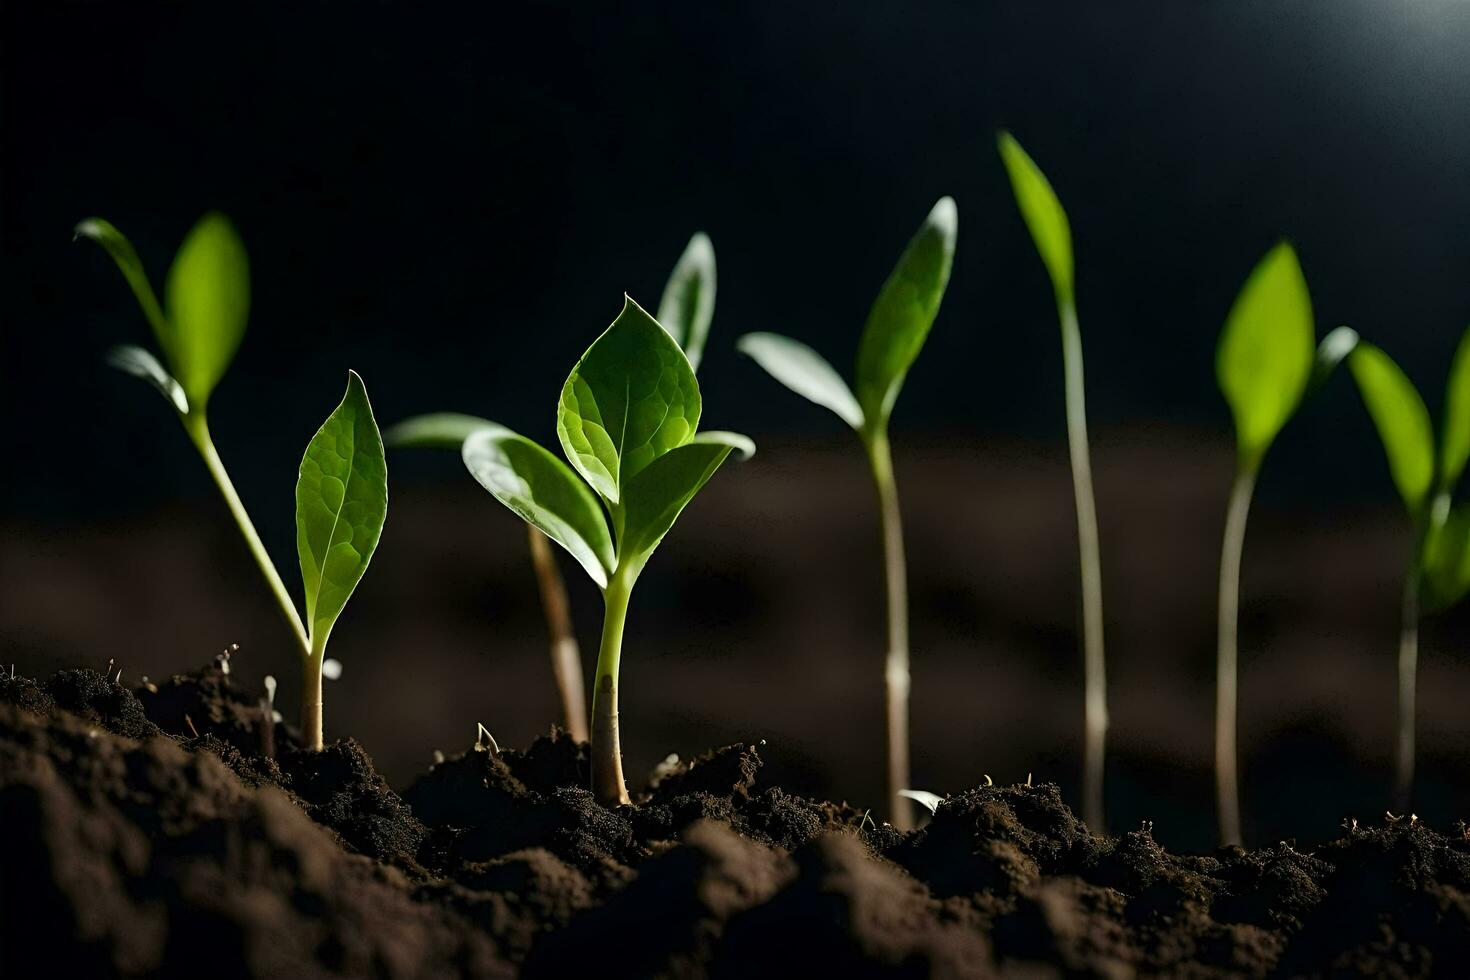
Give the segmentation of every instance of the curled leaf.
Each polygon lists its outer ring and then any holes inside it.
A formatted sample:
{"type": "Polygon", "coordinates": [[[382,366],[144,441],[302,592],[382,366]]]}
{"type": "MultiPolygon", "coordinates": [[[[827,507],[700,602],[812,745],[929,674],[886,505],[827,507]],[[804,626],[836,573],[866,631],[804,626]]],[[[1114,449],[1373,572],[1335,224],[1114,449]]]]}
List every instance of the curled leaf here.
{"type": "Polygon", "coordinates": [[[123,345],[112,348],[107,354],[106,361],[110,366],[150,382],[181,415],[187,415],[189,411],[188,401],[182,388],[149,351],[134,345],[123,345]]]}
{"type": "Polygon", "coordinates": [[[832,411],[855,429],[861,430],[864,422],[863,411],[847,384],[829,362],[807,345],[778,334],[758,332],[747,334],[738,339],[736,346],[739,351],[750,357],[775,379],[796,393],[832,411]]]}
{"type": "Polygon", "coordinates": [[[714,313],[716,290],[716,270],[714,250],[710,238],[701,231],[693,235],[673,270],[662,295],[657,314],[657,320],[685,352],[692,370],[698,370],[714,313]]]}

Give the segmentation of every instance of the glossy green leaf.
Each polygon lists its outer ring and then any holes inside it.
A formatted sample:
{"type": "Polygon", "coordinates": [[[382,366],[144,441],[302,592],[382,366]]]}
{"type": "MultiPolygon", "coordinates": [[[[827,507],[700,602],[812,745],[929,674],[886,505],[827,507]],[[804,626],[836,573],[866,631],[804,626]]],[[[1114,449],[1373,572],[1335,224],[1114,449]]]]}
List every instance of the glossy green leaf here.
{"type": "Polygon", "coordinates": [[[112,258],[133,292],[160,345],[166,346],[169,327],[137,253],[127,238],[110,223],[100,218],[88,218],[77,224],[74,233],[77,238],[87,238],[98,243],[112,258]]]}
{"type": "Polygon", "coordinates": [[[149,382],[182,415],[187,415],[189,408],[187,399],[181,387],[151,353],[145,349],[134,345],[124,345],[112,348],[105,359],[110,366],[149,382]]]}
{"type": "Polygon", "coordinates": [[[736,348],[753,359],[769,374],[788,388],[815,403],[828,408],[855,429],[861,430],[864,422],[863,411],[846,383],[832,366],[813,349],[802,343],[774,333],[750,333],[737,339],[736,348]]]}
{"type": "Polygon", "coordinates": [[[629,482],[626,489],[618,547],[620,561],[640,563],[655,549],[685,507],[734,450],[747,455],[754,452],[754,444],[746,437],[734,433],[706,432],[698,435],[692,442],[672,450],[656,460],[629,482]]]}
{"type": "Polygon", "coordinates": [[[951,270],[957,234],[957,208],[952,198],[941,197],[906,248],[871,309],[858,348],[855,377],[856,396],[868,424],[875,427],[885,426],[907,373],[921,349],[939,309],[951,270]]]}
{"type": "Polygon", "coordinates": [[[683,349],[693,370],[698,370],[714,313],[716,289],[716,267],[713,246],[708,236],[700,232],[692,236],[666,284],[657,313],[657,320],[683,349]]]}
{"type": "Polygon", "coordinates": [[[600,587],[605,587],[615,563],[612,539],[598,499],[565,463],[533,441],[501,427],[476,429],[463,441],[462,458],[471,475],[500,502],[568,551],[600,587]]]}
{"type": "Polygon", "coordinates": [[[1348,357],[1348,366],[1356,381],[1366,408],[1377,429],[1384,447],[1393,481],[1411,515],[1421,516],[1434,476],[1434,437],[1429,412],[1414,385],[1385,352],[1371,344],[1362,341],[1348,357]]]}
{"type": "Polygon", "coordinates": [[[302,461],[296,489],[297,544],[305,594],[306,620],[313,645],[320,648],[365,571],[379,540],[386,516],[388,494],[384,448],[362,380],[355,372],[349,372],[347,393],[309,443],[302,461]]]}
{"type": "Polygon", "coordinates": [[[1439,483],[1441,490],[1452,491],[1470,459],[1470,328],[1463,333],[1452,361],[1446,390],[1439,459],[1439,483]]]}
{"type": "Polygon", "coordinates": [[[690,441],[696,431],[701,411],[700,391],[689,361],[673,338],[635,302],[626,297],[624,308],[612,325],[593,343],[573,369],[562,390],[557,418],[559,440],[571,464],[611,504],[618,503],[626,483],[661,455],[690,441]]]}
{"type": "Polygon", "coordinates": [[[1235,301],[1218,342],[1216,364],[1218,383],[1234,415],[1241,466],[1251,470],[1257,467],[1266,450],[1300,403],[1314,365],[1315,332],[1309,292],[1295,254],[1289,243],[1276,245],[1254,269],[1235,301]]]}
{"type": "Polygon", "coordinates": [[[1009,132],[1001,131],[998,135],[998,145],[1020,212],[1052,281],[1058,301],[1069,305],[1074,302],[1074,263],[1070,228],[1067,216],[1046,176],[1009,132]]]}
{"type": "Polygon", "coordinates": [[[1424,582],[1427,587],[1426,604],[1430,609],[1443,610],[1463,599],[1470,590],[1470,505],[1463,504],[1450,510],[1443,523],[1432,529],[1426,540],[1423,561],[1424,582]]]}
{"type": "Polygon", "coordinates": [[[421,415],[404,420],[384,431],[383,438],[386,446],[393,449],[416,448],[445,449],[459,450],[470,435],[479,430],[486,429],[503,432],[509,432],[505,427],[486,419],[466,414],[445,412],[421,415]]]}
{"type": "Polygon", "coordinates": [[[1318,345],[1314,362],[1309,391],[1315,391],[1325,384],[1338,367],[1359,343],[1360,338],[1356,331],[1345,325],[1336,328],[1328,333],[1318,345]]]}
{"type": "Polygon", "coordinates": [[[165,285],[168,330],[160,340],[173,371],[194,406],[202,409],[232,360],[244,335],[250,304],[249,264],[245,248],[229,219],[214,211],[203,216],[187,235],[172,264],[165,285]]]}

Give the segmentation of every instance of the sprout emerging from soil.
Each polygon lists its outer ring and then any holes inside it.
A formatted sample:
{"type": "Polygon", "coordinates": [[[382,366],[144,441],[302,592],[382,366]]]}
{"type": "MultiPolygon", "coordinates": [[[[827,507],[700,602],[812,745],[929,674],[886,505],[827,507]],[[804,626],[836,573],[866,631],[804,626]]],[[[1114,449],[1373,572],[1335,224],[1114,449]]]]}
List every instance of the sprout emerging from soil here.
{"type": "Polygon", "coordinates": [[[1086,418],[1082,346],[1075,301],[1074,264],[1069,221],[1046,176],[1012,136],[1002,130],[997,141],[1020,210],[1052,282],[1062,337],[1066,416],[1078,531],[1083,621],[1084,679],[1084,820],[1097,834],[1105,831],[1103,786],[1107,714],[1102,589],[1098,526],[1092,480],[1086,418]]]}
{"type": "Polygon", "coordinates": [[[1237,446],[1237,464],[1227,512],[1220,568],[1215,742],[1219,830],[1222,843],[1239,845],[1241,840],[1236,747],[1237,691],[1237,635],[1240,571],[1247,516],[1256,479],[1267,449],[1301,402],[1313,372],[1315,331],[1309,293],[1294,250],[1284,242],[1272,249],[1254,269],[1235,301],[1219,339],[1216,364],[1217,380],[1234,417],[1237,446]]]}
{"type": "Polygon", "coordinates": [[[329,633],[366,568],[376,546],[386,514],[387,486],[382,444],[361,377],[350,371],[346,396],[308,445],[301,465],[296,491],[297,542],[305,592],[305,619],[301,617],[227,473],[212,440],[205,413],[209,399],[233,358],[243,337],[250,304],[249,266],[245,248],[229,219],[211,211],[194,226],[179,249],[165,283],[165,305],[159,304],[133,246],[112,224],[94,217],[77,224],[75,235],[97,241],[113,259],[133,291],[163,351],[168,368],[144,348],[127,344],[109,352],[110,364],[151,383],[170,404],[209,470],[305,659],[301,726],[309,748],[322,747],[321,669],[329,633]]]}
{"type": "Polygon", "coordinates": [[[906,575],[901,519],[888,434],[889,417],[908,371],[920,352],[939,309],[951,270],[957,233],[957,209],[951,197],[940,198],[900,258],[869,313],[856,356],[855,395],[834,368],[809,346],[773,333],[749,333],[738,340],[737,347],[789,389],[834,412],[856,431],[866,450],[877,489],[885,562],[887,601],[887,652],[885,664],[889,816],[896,829],[912,829],[911,809],[901,792],[909,787],[908,697],[910,685],[906,575]]]}
{"type": "Polygon", "coordinates": [[[538,444],[503,427],[477,429],[464,440],[461,457],[472,476],[499,501],[568,551],[604,592],[605,614],[594,685],[591,733],[592,790],[601,803],[611,806],[629,802],[622,770],[618,711],[619,671],[623,636],[631,593],[642,570],[683,509],[734,450],[748,457],[755,449],[747,437],[727,432],[698,432],[702,400],[691,362],[667,330],[627,297],[621,314],[581,357],[562,388],[557,415],[558,437],[571,468],[538,444]]]}
{"type": "Polygon", "coordinates": [[[1451,364],[1438,446],[1428,409],[1415,386],[1388,355],[1374,345],[1359,342],[1346,361],[1381,439],[1391,475],[1414,528],[1413,558],[1404,578],[1398,661],[1398,687],[1394,793],[1395,809],[1407,810],[1411,800],[1414,765],[1418,625],[1422,610],[1439,611],[1459,601],[1470,589],[1470,505],[1453,505],[1452,498],[1470,455],[1470,330],[1465,331],[1451,364]]]}
{"type": "MultiPolygon", "coordinates": [[[[550,641],[550,655],[566,730],[577,741],[587,741],[589,736],[581,656],[572,623],[565,583],[548,544],[548,538],[533,524],[527,524],[528,543],[550,641]]],[[[659,305],[658,322],[683,349],[692,370],[697,370],[713,318],[716,286],[716,266],[712,242],[704,232],[694,233],[669,277],[659,305]]],[[[436,413],[409,418],[389,428],[383,437],[390,448],[437,448],[461,451],[468,436],[481,429],[504,430],[499,424],[477,416],[454,413],[436,413]]]]}

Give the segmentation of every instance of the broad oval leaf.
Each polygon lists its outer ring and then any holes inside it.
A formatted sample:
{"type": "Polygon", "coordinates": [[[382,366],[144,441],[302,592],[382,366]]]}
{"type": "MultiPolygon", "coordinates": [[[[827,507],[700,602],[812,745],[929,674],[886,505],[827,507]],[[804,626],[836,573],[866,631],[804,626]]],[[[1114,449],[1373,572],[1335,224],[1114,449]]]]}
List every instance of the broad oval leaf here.
{"type": "Polygon", "coordinates": [[[363,383],[357,372],[350,371],[345,397],[310,441],[303,457],[296,489],[297,546],[305,593],[306,620],[314,648],[323,648],[332,627],[364,573],[378,543],[386,516],[388,492],[384,448],[363,383]]]}
{"type": "Polygon", "coordinates": [[[861,430],[864,422],[863,411],[846,383],[832,366],[813,349],[802,343],[778,334],[758,332],[744,335],[737,340],[736,348],[757,362],[767,373],[790,389],[817,404],[828,408],[855,429],[861,430]]]}
{"type": "Polygon", "coordinates": [[[595,496],[566,464],[535,442],[501,427],[474,430],[463,442],[462,457],[468,471],[495,498],[569,552],[599,586],[605,588],[615,563],[612,539],[601,508],[595,496]]]}
{"type": "Polygon", "coordinates": [[[855,377],[856,396],[869,426],[885,426],[907,373],[921,349],[940,306],[952,266],[957,233],[957,208],[952,198],[941,197],[906,248],[871,309],[858,348],[855,377]]]}
{"type": "Polygon", "coordinates": [[[187,415],[189,411],[188,401],[180,385],[157,360],[152,353],[143,348],[133,345],[123,345],[112,348],[107,354],[106,361],[110,366],[149,382],[182,415],[187,415]]]}
{"type": "Polygon", "coordinates": [[[1422,515],[1434,477],[1434,437],[1429,413],[1417,389],[1392,359],[1378,347],[1362,341],[1348,358],[1348,363],[1366,407],[1383,443],[1393,481],[1410,514],[1417,519],[1422,515]]]}
{"type": "Polygon", "coordinates": [[[249,263],[245,248],[229,219],[217,212],[210,212],[200,219],[186,237],[171,266],[165,286],[168,330],[161,342],[173,371],[194,406],[202,409],[236,354],[246,327],[250,303],[249,263]]]}
{"type": "Polygon", "coordinates": [[[1020,212],[1051,279],[1059,303],[1074,304],[1074,262],[1069,221],[1047,177],[1010,133],[1003,130],[998,135],[998,148],[1009,178],[1020,212]]]}
{"type": "Polygon", "coordinates": [[[577,362],[563,387],[558,410],[558,436],[568,460],[610,504],[617,504],[628,481],[661,455],[690,441],[696,431],[702,406],[697,380],[686,356],[670,335],[636,303],[626,296],[623,311],[577,362]]]}
{"type": "Polygon", "coordinates": [[[1219,385],[1234,415],[1239,454],[1243,468],[1255,470],[1268,447],[1300,403],[1312,371],[1314,360],[1314,324],[1309,293],[1294,250],[1284,241],[1273,248],[1256,266],[1239,293],[1228,316],[1217,346],[1216,368],[1219,385]]]}
{"type": "Polygon", "coordinates": [[[1470,328],[1463,333],[1452,361],[1446,390],[1439,460],[1439,485],[1442,491],[1452,491],[1470,459],[1470,328]]]}
{"type": "Polygon", "coordinates": [[[1431,530],[1426,540],[1423,562],[1424,581],[1427,587],[1427,607],[1436,610],[1443,610],[1453,605],[1470,593],[1470,505],[1463,504],[1450,510],[1444,521],[1431,530]]]}
{"type": "Polygon", "coordinates": [[[94,217],[83,220],[74,227],[75,238],[87,238],[98,243],[111,257],[133,292],[160,345],[165,346],[169,329],[161,308],[136,251],[128,239],[108,221],[94,217]]]}
{"type": "Polygon", "coordinates": [[[698,370],[714,313],[716,290],[716,265],[712,242],[706,234],[699,232],[693,235],[673,270],[662,295],[656,319],[683,349],[693,370],[698,370]]]}
{"type": "Polygon", "coordinates": [[[753,453],[755,445],[747,437],[734,433],[712,431],[699,434],[692,442],[666,453],[647,467],[627,485],[618,542],[619,562],[640,566],[655,549],[685,507],[732,452],[753,453]]]}
{"type": "Polygon", "coordinates": [[[460,450],[468,436],[483,429],[505,432],[511,431],[497,423],[472,415],[448,412],[427,414],[406,419],[392,426],[383,433],[385,445],[391,448],[423,448],[460,450]]]}

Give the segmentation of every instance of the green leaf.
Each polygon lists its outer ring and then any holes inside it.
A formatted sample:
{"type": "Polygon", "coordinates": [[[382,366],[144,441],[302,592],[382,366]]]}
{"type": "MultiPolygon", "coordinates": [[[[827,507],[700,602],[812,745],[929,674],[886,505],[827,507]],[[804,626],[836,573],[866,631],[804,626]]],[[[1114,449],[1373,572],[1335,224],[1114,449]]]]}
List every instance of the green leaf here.
{"type": "Polygon", "coordinates": [[[297,546],[305,593],[306,619],[313,647],[323,649],[331,629],[362,576],[378,543],[386,515],[388,493],[384,449],[363,382],[356,372],[349,371],[347,394],[310,441],[303,457],[296,489],[297,546]]]}
{"type": "Polygon", "coordinates": [[[569,461],[610,504],[617,504],[628,481],[661,455],[690,441],[696,431],[701,410],[700,390],[687,357],[669,334],[629,297],[621,313],[576,364],[563,387],[558,410],[558,436],[569,461]]]}
{"type": "Polygon", "coordinates": [[[74,230],[75,238],[87,238],[99,243],[112,258],[132,290],[160,345],[164,346],[167,342],[169,327],[139,258],[130,241],[110,223],[100,218],[88,218],[77,224],[74,230]]]}
{"type": "Polygon", "coordinates": [[[504,432],[510,431],[497,423],[475,416],[458,413],[433,413],[409,418],[392,426],[382,434],[386,447],[397,449],[431,448],[459,450],[470,435],[484,428],[504,432]]]}
{"type": "Polygon", "coordinates": [[[599,586],[605,588],[615,563],[612,539],[601,508],[595,496],[567,465],[535,442],[501,427],[474,430],[463,442],[462,458],[471,475],[500,502],[568,551],[599,586]]]}
{"type": "Polygon", "coordinates": [[[1021,214],[1052,281],[1059,303],[1074,304],[1074,263],[1070,228],[1067,216],[1046,176],[1009,132],[1002,130],[998,135],[998,148],[1009,178],[1021,214]]]}
{"type": "Polygon", "coordinates": [[[1308,289],[1293,249],[1284,241],[1273,248],[1256,266],[1237,297],[1228,316],[1217,346],[1217,380],[1234,416],[1241,467],[1253,471],[1302,398],[1313,368],[1315,331],[1308,289]]]}
{"type": "Polygon", "coordinates": [[[869,426],[885,426],[907,373],[921,349],[940,306],[951,269],[957,233],[957,211],[953,198],[941,197],[903,253],[870,311],[858,349],[855,377],[856,396],[869,426]]]}
{"type": "Polygon", "coordinates": [[[861,430],[864,422],[863,411],[850,389],[834,368],[813,349],[795,340],[773,333],[752,333],[741,336],[736,343],[737,349],[757,362],[767,373],[790,389],[817,404],[828,408],[855,429],[861,430]]]}
{"type": "Polygon", "coordinates": [[[186,237],[171,266],[165,286],[168,329],[160,339],[174,373],[193,405],[202,409],[236,353],[246,328],[250,303],[249,263],[245,248],[228,217],[212,211],[200,219],[186,237]]]}
{"type": "Polygon", "coordinates": [[[1391,476],[1410,514],[1417,520],[1422,514],[1434,476],[1434,437],[1429,412],[1414,385],[1386,353],[1372,344],[1361,342],[1348,357],[1348,366],[1356,381],[1365,405],[1378,431],[1387,456],[1391,476]]]}
{"type": "Polygon", "coordinates": [[[1452,361],[1445,397],[1444,417],[1439,458],[1439,487],[1446,492],[1453,490],[1470,458],[1470,328],[1463,333],[1452,361]]]}
{"type": "Polygon", "coordinates": [[[1345,325],[1336,328],[1328,333],[1318,345],[1308,391],[1315,391],[1324,385],[1337,368],[1348,356],[1360,341],[1359,333],[1345,325]]]}
{"type": "Polygon", "coordinates": [[[754,444],[746,436],[724,432],[701,432],[691,443],[672,450],[653,462],[628,484],[619,537],[619,560],[624,563],[645,561],[657,546],[685,507],[734,450],[748,455],[754,451],[754,444]]]}
{"type": "Polygon", "coordinates": [[[1461,600],[1470,590],[1470,505],[1463,504],[1452,509],[1442,523],[1432,529],[1426,540],[1423,561],[1424,580],[1427,587],[1427,605],[1433,610],[1444,610],[1461,600]]]}
{"type": "Polygon", "coordinates": [[[187,415],[189,410],[188,401],[180,385],[157,360],[152,353],[143,348],[133,345],[121,345],[110,350],[105,360],[112,367],[150,382],[181,415],[187,415]]]}
{"type": "Polygon", "coordinates": [[[693,235],[676,265],[665,287],[658,310],[657,320],[683,349],[693,370],[698,370],[714,313],[716,289],[716,267],[713,246],[708,236],[700,232],[693,235]]]}

